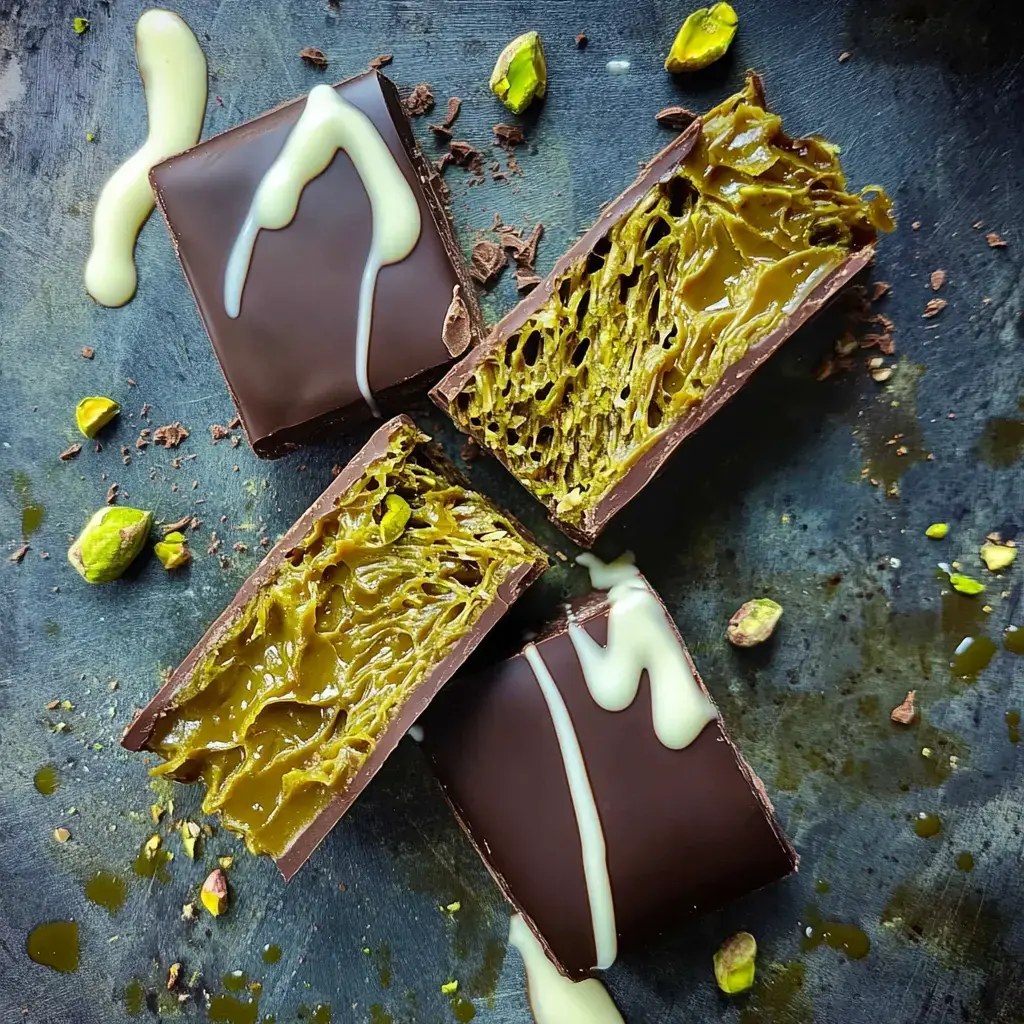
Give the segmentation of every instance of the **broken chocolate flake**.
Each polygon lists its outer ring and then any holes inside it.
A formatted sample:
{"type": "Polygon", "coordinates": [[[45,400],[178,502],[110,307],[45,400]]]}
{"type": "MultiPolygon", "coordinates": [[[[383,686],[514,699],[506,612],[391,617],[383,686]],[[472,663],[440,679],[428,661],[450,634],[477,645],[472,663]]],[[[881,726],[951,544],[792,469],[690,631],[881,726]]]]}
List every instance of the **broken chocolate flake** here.
{"type": "Polygon", "coordinates": [[[933,291],[939,291],[945,284],[947,277],[946,271],[942,269],[938,269],[930,273],[930,286],[933,291]]]}
{"type": "Polygon", "coordinates": [[[180,519],[172,523],[161,526],[161,530],[165,535],[169,533],[182,531],[193,522],[193,517],[189,514],[187,514],[180,519]]]}
{"type": "Polygon", "coordinates": [[[429,112],[434,106],[434,96],[428,83],[422,82],[415,87],[404,102],[405,108],[411,115],[418,116],[429,112]]]}
{"type": "Polygon", "coordinates": [[[86,346],[81,348],[81,354],[82,358],[89,360],[93,359],[95,354],[95,349],[88,346],[86,346]]]}
{"type": "Polygon", "coordinates": [[[580,33],[575,38],[575,44],[578,49],[585,49],[588,43],[588,38],[586,34],[580,33]]]}
{"type": "Polygon", "coordinates": [[[468,163],[475,157],[480,157],[480,152],[467,141],[456,140],[450,143],[450,150],[453,160],[460,165],[464,165],[468,163]]]}
{"type": "Polygon", "coordinates": [[[887,294],[891,289],[891,283],[883,281],[874,282],[873,294],[872,292],[871,301],[873,302],[877,301],[887,294]]]}
{"type": "Polygon", "coordinates": [[[470,273],[473,278],[482,285],[486,286],[494,281],[505,267],[506,263],[504,253],[500,246],[493,242],[482,238],[473,247],[471,260],[470,273]]]}
{"type": "Polygon", "coordinates": [[[493,125],[492,130],[500,144],[510,146],[520,145],[525,141],[525,137],[522,128],[518,126],[501,123],[493,125]]]}
{"type": "Polygon", "coordinates": [[[369,61],[369,67],[374,70],[377,70],[392,63],[393,58],[393,54],[382,54],[369,61]]]}
{"type": "Polygon", "coordinates": [[[948,305],[947,300],[935,298],[928,301],[922,314],[922,318],[933,318],[948,305]]]}
{"type": "Polygon", "coordinates": [[[453,124],[459,113],[461,108],[461,98],[454,96],[447,101],[447,109],[446,116],[443,122],[443,127],[448,128],[453,124]]]}
{"type": "Polygon", "coordinates": [[[63,461],[69,461],[75,458],[80,452],[83,446],[79,443],[74,443],[66,449],[59,455],[59,459],[63,461]]]}
{"type": "Polygon", "coordinates": [[[441,157],[434,161],[434,165],[439,173],[443,173],[446,167],[450,164],[455,162],[452,152],[446,152],[441,157]]]}
{"type": "Polygon", "coordinates": [[[153,433],[153,439],[155,443],[167,448],[175,448],[183,441],[189,437],[190,433],[180,422],[177,422],[157,428],[153,433]]]}
{"type": "Polygon", "coordinates": [[[108,505],[113,505],[116,501],[119,490],[119,484],[113,482],[106,493],[105,502],[108,505]]]}
{"type": "Polygon", "coordinates": [[[460,294],[460,286],[456,284],[453,289],[453,296],[442,326],[442,340],[448,350],[453,357],[461,356],[471,344],[471,325],[468,310],[460,294]]]}
{"type": "Polygon", "coordinates": [[[681,132],[691,125],[698,115],[687,107],[674,105],[663,108],[655,114],[655,120],[662,127],[681,132]]]}
{"type": "Polygon", "coordinates": [[[838,60],[840,63],[844,63],[850,59],[851,55],[850,51],[843,51],[839,56],[838,60]]]}
{"type": "Polygon", "coordinates": [[[24,558],[30,549],[30,545],[26,542],[14,551],[8,556],[8,561],[15,563],[21,563],[24,558]]]}
{"type": "Polygon", "coordinates": [[[893,722],[903,725],[909,725],[913,724],[917,717],[915,705],[916,690],[910,690],[902,703],[891,711],[890,717],[893,722]]]}
{"type": "Polygon", "coordinates": [[[307,64],[320,70],[324,70],[328,65],[328,60],[323,51],[315,47],[307,47],[299,51],[299,57],[303,59],[307,64]]]}
{"type": "Polygon", "coordinates": [[[994,248],[1001,247],[1005,247],[1009,244],[1004,240],[995,232],[991,232],[986,235],[986,239],[989,246],[994,248]]]}
{"type": "Polygon", "coordinates": [[[220,440],[224,439],[230,436],[230,432],[229,429],[219,424],[211,424],[209,430],[211,435],[212,443],[215,444],[220,440]]]}
{"type": "Polygon", "coordinates": [[[515,280],[518,291],[523,292],[528,291],[540,283],[541,279],[533,269],[525,267],[518,267],[515,272],[515,280]]]}
{"type": "Polygon", "coordinates": [[[448,141],[452,139],[452,131],[443,125],[431,123],[428,124],[428,128],[443,140],[448,141]]]}

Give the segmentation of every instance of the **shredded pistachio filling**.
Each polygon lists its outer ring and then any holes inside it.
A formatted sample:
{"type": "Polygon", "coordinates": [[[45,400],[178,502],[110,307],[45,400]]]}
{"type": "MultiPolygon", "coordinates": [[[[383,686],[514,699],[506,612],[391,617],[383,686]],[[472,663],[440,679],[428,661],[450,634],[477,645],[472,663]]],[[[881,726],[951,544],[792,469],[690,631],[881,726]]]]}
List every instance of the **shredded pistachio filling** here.
{"type": "Polygon", "coordinates": [[[561,518],[578,525],[655,441],[715,388],[725,371],[774,330],[855,249],[873,241],[877,230],[892,230],[889,200],[879,187],[848,194],[835,146],[819,138],[789,139],[782,131],[780,118],[765,109],[756,78],[750,77],[745,88],[706,115],[702,135],[679,171],[650,190],[609,232],[590,255],[566,271],[550,298],[499,351],[486,355],[449,408],[457,423],[503,457],[518,479],[561,518]]]}
{"type": "Polygon", "coordinates": [[[396,433],[389,448],[311,529],[200,664],[151,739],[150,746],[167,760],[152,773],[206,784],[205,813],[220,813],[225,826],[243,835],[252,852],[280,855],[292,840],[350,780],[369,757],[395,713],[494,600],[501,584],[515,568],[544,557],[495,506],[462,485],[421,443],[428,439],[410,427],[396,433]],[[405,504],[409,514],[399,526],[394,515],[405,504]]]}

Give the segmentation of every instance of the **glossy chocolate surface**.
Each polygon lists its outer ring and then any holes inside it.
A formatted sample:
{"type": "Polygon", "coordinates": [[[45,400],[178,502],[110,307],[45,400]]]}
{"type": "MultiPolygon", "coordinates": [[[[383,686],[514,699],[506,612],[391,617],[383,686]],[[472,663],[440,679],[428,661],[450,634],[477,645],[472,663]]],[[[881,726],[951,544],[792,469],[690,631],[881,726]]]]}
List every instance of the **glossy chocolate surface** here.
{"type": "MultiPolygon", "coordinates": [[[[793,872],[797,857],[777,824],[759,781],[731,744],[718,721],[710,723],[690,746],[678,751],[662,746],[653,731],[649,683],[645,674],[636,700],[622,712],[606,712],[591,698],[573,645],[562,624],[536,644],[568,708],[582,751],[604,831],[621,954],[695,913],[708,911],[793,872]]],[[[595,948],[577,825],[557,737],[542,692],[526,659],[520,654],[484,673],[460,679],[437,698],[423,719],[425,748],[447,797],[481,856],[510,901],[530,922],[553,959],[569,976],[582,977],[595,965],[595,948]]],[[[607,639],[607,603],[602,594],[575,603],[586,630],[602,645],[607,639]]]]}
{"type": "MultiPolygon", "coordinates": [[[[368,418],[371,414],[357,387],[355,343],[360,283],[371,239],[371,209],[362,181],[348,155],[340,150],[326,170],[305,187],[293,222],[283,229],[259,232],[237,320],[229,318],[224,307],[224,278],[227,259],[260,181],[278,155],[305,103],[304,97],[213,138],[157,166],[151,174],[155,190],[183,268],[245,428],[256,453],[269,458],[322,436],[342,423],[368,418]]],[[[420,238],[408,258],[380,270],[374,302],[369,364],[370,386],[386,409],[387,392],[452,359],[441,334],[456,284],[469,306],[474,332],[479,318],[433,167],[418,151],[393,83],[373,70],[337,85],[338,92],[371,118],[417,197],[421,216],[420,238]]]]}

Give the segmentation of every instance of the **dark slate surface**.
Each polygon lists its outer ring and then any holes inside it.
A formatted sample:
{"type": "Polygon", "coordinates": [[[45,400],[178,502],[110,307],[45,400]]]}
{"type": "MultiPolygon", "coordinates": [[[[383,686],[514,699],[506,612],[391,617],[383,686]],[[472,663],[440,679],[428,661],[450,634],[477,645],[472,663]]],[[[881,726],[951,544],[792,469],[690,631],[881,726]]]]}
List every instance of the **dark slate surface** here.
{"type": "MultiPolygon", "coordinates": [[[[894,283],[883,310],[898,323],[899,371],[883,386],[863,369],[817,383],[812,371],[844,328],[835,316],[801,332],[611,528],[598,549],[608,557],[629,546],[671,608],[739,743],[764,777],[804,861],[800,877],[678,931],[608,972],[607,982],[629,1022],[1021,1022],[1023,982],[1021,748],[1010,743],[1003,714],[1024,704],[1022,663],[1001,650],[973,686],[951,678],[949,656],[975,619],[994,639],[1016,617],[1019,567],[990,587],[991,615],[943,600],[933,564],[944,555],[980,574],[976,549],[991,528],[1020,521],[1021,393],[1021,19],[1012,4],[979,7],[947,0],[737,3],[743,27],[730,57],[706,72],[674,83],[660,65],[686,4],[361,0],[178,0],[213,70],[206,136],[311,88],[321,77],[296,58],[300,46],[323,47],[338,78],[391,51],[398,83],[432,82],[441,105],[454,92],[465,100],[456,136],[486,146],[492,122],[509,119],[485,91],[492,59],[515,32],[538,27],[546,38],[552,79],[547,103],[525,119],[530,143],[513,182],[468,188],[460,172],[449,173],[464,242],[497,211],[512,222],[544,221],[543,269],[666,138],[651,115],[670,100],[704,108],[739,85],[744,67],[757,65],[791,130],[820,130],[842,143],[851,182],[886,184],[900,207],[901,229],[884,243],[875,276],[894,283]],[[713,988],[710,954],[738,927],[758,936],[762,981],[749,998],[728,1003],[713,988]],[[787,607],[778,636],[768,649],[738,654],[723,642],[724,622],[742,601],[764,593],[787,607]],[[871,954],[856,963],[832,948],[800,949],[811,905],[825,918],[860,925],[871,938],[871,954]],[[947,308],[935,321],[920,320],[931,269],[948,269],[947,308]],[[906,732],[889,724],[887,711],[917,687],[924,719],[906,732]],[[920,811],[941,815],[943,835],[925,842],[910,827],[920,811]],[[926,541],[922,530],[935,519],[953,523],[947,542],[926,541]],[[609,58],[632,60],[628,75],[609,76],[609,58]],[[961,850],[975,854],[973,874],[954,869],[961,850]],[[989,249],[984,231],[998,230],[1010,246],[989,249]],[[899,498],[882,493],[899,474],[899,498]]],[[[516,1024],[529,1020],[518,956],[504,956],[507,912],[407,744],[290,887],[219,831],[194,865],[177,852],[168,884],[134,878],[129,865],[151,829],[145,759],[119,751],[115,738],[167,667],[182,657],[256,563],[257,527],[272,536],[286,528],[368,433],[270,465],[208,437],[207,426],[232,417],[227,394],[160,222],[151,219],[139,241],[140,295],[121,312],[95,308],[80,287],[92,205],[103,180],[145,135],[144,105],[130,45],[140,2],[0,0],[0,533],[5,553],[19,544],[26,505],[45,510],[25,561],[0,568],[0,1021],[94,1024],[128,1020],[123,991],[137,977],[150,993],[140,1020],[171,1010],[161,988],[169,962],[181,961],[193,997],[180,1011],[190,1021],[233,969],[262,982],[259,1015],[308,1020],[322,1003],[336,1022],[454,1020],[439,984],[456,977],[481,1021],[516,1024]],[[167,521],[193,511],[202,518],[192,571],[171,578],[149,557],[118,584],[90,589],[65,564],[65,547],[112,483],[167,521]],[[59,975],[26,959],[25,934],[40,920],[78,920],[83,962],[77,975],[59,975]],[[234,903],[225,919],[186,924],[178,916],[219,853],[240,852],[231,874],[234,903]],[[123,402],[122,421],[70,464],[56,458],[75,438],[73,403],[94,392],[123,402]],[[179,420],[192,430],[180,471],[152,447],[123,465],[118,446],[134,444],[145,402],[152,426],[179,420]],[[127,906],[114,917],[84,900],[83,883],[100,867],[129,878],[127,906]],[[57,764],[64,784],[48,799],[32,788],[35,770],[57,764]],[[258,951],[269,941],[283,947],[281,963],[265,966],[258,951]],[[204,554],[213,528],[231,565],[204,554]],[[463,906],[450,922],[437,907],[457,898],[463,906]],[[71,700],[73,711],[44,711],[52,698],[71,700]],[[70,29],[79,13],[92,21],[82,38],[70,29]],[[73,833],[64,847],[50,837],[59,824],[73,833]]],[[[520,514],[552,546],[573,553],[496,465],[475,462],[473,479],[520,514]]],[[[584,580],[578,570],[558,569],[514,620],[523,629],[584,580]]],[[[455,453],[460,441],[423,402],[418,409],[455,453]]],[[[494,317],[514,300],[509,275],[487,304],[494,317]]],[[[195,811],[197,794],[179,790],[176,815],[195,811]]]]}

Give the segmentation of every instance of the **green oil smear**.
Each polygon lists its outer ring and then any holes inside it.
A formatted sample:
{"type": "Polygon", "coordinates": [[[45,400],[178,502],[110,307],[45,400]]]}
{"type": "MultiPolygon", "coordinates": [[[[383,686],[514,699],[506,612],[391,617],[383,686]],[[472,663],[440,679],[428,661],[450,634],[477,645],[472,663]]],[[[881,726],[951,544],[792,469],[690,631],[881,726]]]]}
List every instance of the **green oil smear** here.
{"type": "Polygon", "coordinates": [[[270,964],[276,964],[281,960],[282,954],[281,948],[275,944],[268,944],[264,946],[261,954],[263,962],[270,964]]]}
{"type": "Polygon", "coordinates": [[[254,997],[248,1000],[243,1000],[229,994],[222,993],[212,997],[207,1014],[208,1021],[218,1024],[257,1024],[259,1013],[258,998],[254,997]]]}
{"type": "Polygon", "coordinates": [[[1003,635],[1003,645],[1005,649],[1016,655],[1024,655],[1024,630],[1012,625],[1006,629],[1003,635]]]}
{"type": "Polygon", "coordinates": [[[133,871],[137,876],[145,878],[155,878],[163,884],[171,883],[172,877],[168,866],[173,857],[173,853],[162,845],[151,854],[147,850],[145,841],[141,846],[133,866],[133,871]]]}
{"type": "Polygon", "coordinates": [[[39,924],[29,933],[26,943],[26,951],[30,959],[39,964],[44,965],[62,973],[71,973],[77,971],[79,966],[79,935],[77,922],[72,921],[55,921],[39,924]]]}
{"type": "Polygon", "coordinates": [[[1004,718],[1007,728],[1009,741],[1015,744],[1020,742],[1021,738],[1021,715],[1019,710],[1015,709],[1010,709],[1006,711],[1004,718]]]}
{"type": "Polygon", "coordinates": [[[787,964],[769,964],[763,971],[759,965],[755,983],[748,1002],[739,1013],[739,1024],[779,1024],[784,1021],[788,1024],[812,1024],[814,1017],[808,993],[805,989],[806,973],[804,965],[798,961],[787,964]]]}
{"type": "Polygon", "coordinates": [[[331,1024],[331,1010],[329,1004],[318,1004],[312,1009],[304,1005],[299,1007],[297,1015],[299,1020],[304,1022],[307,1021],[311,1024],[331,1024]]]}
{"type": "Polygon", "coordinates": [[[45,517],[45,511],[44,506],[32,500],[30,480],[27,475],[20,471],[14,471],[12,475],[13,489],[21,509],[21,522],[22,540],[27,542],[30,538],[41,526],[45,517]]]}
{"type": "Polygon", "coordinates": [[[472,1002],[460,995],[456,994],[452,999],[451,1006],[454,1019],[461,1024],[466,1024],[474,1019],[476,1015],[475,1007],[472,1002]]]}
{"type": "Polygon", "coordinates": [[[993,468],[1010,468],[1024,456],[1024,420],[1009,418],[989,418],[977,445],[977,455],[984,464],[993,468]]]}
{"type": "Polygon", "coordinates": [[[940,817],[936,814],[929,814],[921,811],[914,820],[914,831],[919,837],[927,839],[935,837],[941,834],[942,830],[942,825],[940,817]]]}
{"type": "Polygon", "coordinates": [[[89,901],[107,910],[112,917],[123,908],[125,902],[127,888],[125,880],[116,874],[108,871],[100,870],[85,884],[85,895],[89,901]]]}
{"type": "Polygon", "coordinates": [[[146,991],[141,979],[134,978],[124,987],[123,1000],[128,1015],[132,1017],[140,1016],[146,1010],[146,991]]]}
{"type": "Polygon", "coordinates": [[[825,920],[815,907],[810,907],[805,915],[801,940],[801,948],[805,951],[813,950],[824,944],[834,949],[844,952],[849,959],[854,960],[862,959],[870,952],[871,944],[868,935],[857,926],[849,923],[825,920]]]}
{"type": "Polygon", "coordinates": [[[975,865],[975,860],[973,854],[968,851],[962,851],[957,856],[955,862],[958,870],[964,872],[968,872],[972,871],[975,865]]]}
{"type": "Polygon", "coordinates": [[[33,778],[34,786],[39,793],[45,796],[51,796],[57,791],[60,785],[60,779],[58,769],[53,765],[44,765],[38,769],[33,778]]]}
{"type": "Polygon", "coordinates": [[[994,641],[982,634],[965,637],[955,649],[950,664],[953,675],[958,679],[965,682],[974,682],[987,667],[998,649],[994,641]]]}
{"type": "Polygon", "coordinates": [[[393,1024],[393,1018],[391,1014],[386,1011],[382,1004],[376,1003],[369,1006],[369,1011],[370,1015],[368,1024],[393,1024]]]}

